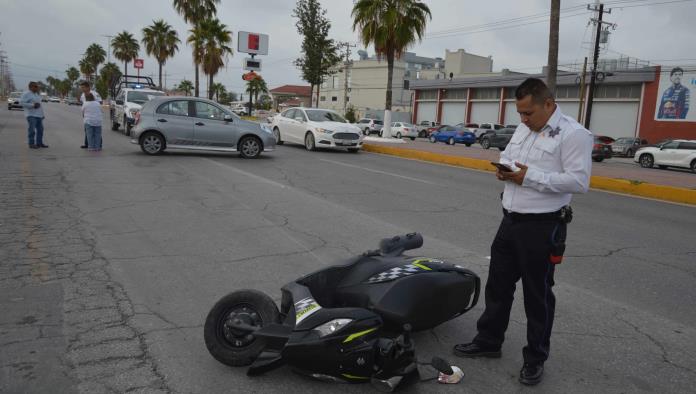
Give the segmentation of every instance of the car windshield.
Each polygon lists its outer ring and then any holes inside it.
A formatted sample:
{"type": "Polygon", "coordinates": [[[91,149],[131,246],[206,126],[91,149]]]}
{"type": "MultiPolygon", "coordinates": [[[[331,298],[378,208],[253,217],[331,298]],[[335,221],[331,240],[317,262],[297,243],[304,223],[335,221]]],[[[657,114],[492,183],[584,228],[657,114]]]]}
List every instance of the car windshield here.
{"type": "Polygon", "coordinates": [[[307,115],[311,121],[320,122],[329,122],[349,123],[345,119],[336,113],[331,111],[311,110],[306,111],[307,115]]]}
{"type": "Polygon", "coordinates": [[[631,143],[633,142],[633,138],[620,138],[615,141],[618,144],[624,144],[631,143]]]}
{"type": "Polygon", "coordinates": [[[126,101],[139,104],[143,104],[148,101],[155,97],[164,96],[164,93],[160,92],[131,91],[133,92],[128,92],[126,101]]]}
{"type": "Polygon", "coordinates": [[[17,98],[21,97],[22,93],[18,92],[14,92],[10,94],[10,98],[17,98]]]}

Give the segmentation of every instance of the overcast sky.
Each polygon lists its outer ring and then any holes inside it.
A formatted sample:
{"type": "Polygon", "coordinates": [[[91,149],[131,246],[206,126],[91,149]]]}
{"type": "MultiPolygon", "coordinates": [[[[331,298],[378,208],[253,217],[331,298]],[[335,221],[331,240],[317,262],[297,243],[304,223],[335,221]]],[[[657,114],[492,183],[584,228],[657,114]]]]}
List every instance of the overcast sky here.
{"type": "MultiPolygon", "coordinates": [[[[189,28],[171,6],[172,0],[0,0],[0,49],[6,52],[18,86],[24,87],[29,80],[43,80],[49,75],[65,78],[64,69],[77,64],[86,47],[95,42],[107,49],[108,38],[104,37],[126,30],[141,38],[141,30],[155,19],[163,18],[175,28],[184,43],[189,28]]],[[[471,53],[493,57],[494,70],[505,68],[527,72],[539,72],[546,62],[548,47],[548,11],[550,0],[427,0],[433,19],[428,23],[425,40],[410,49],[420,55],[432,57],[444,57],[445,50],[462,48],[471,53]],[[471,27],[483,25],[472,32],[471,27]],[[532,15],[537,18],[523,18],[532,15]]],[[[604,19],[617,24],[603,57],[617,57],[621,54],[662,64],[696,64],[696,1],[652,0],[606,0],[613,12],[604,19]]],[[[299,55],[301,37],[297,34],[291,14],[295,0],[222,0],[218,13],[220,20],[234,32],[233,45],[236,49],[238,30],[270,34],[269,56],[262,56],[263,66],[262,74],[271,88],[281,85],[303,83],[291,61],[299,55]]],[[[559,63],[581,62],[587,54],[591,31],[588,22],[591,14],[583,5],[595,1],[562,0],[559,63]]],[[[358,34],[352,31],[350,15],[352,0],[320,0],[332,23],[331,38],[358,43],[358,34]]],[[[184,78],[194,80],[190,49],[185,43],[180,45],[180,52],[165,65],[169,88],[184,78]]],[[[238,92],[243,90],[241,63],[244,55],[235,52],[216,79],[230,90],[238,92]]],[[[157,63],[140,50],[146,64],[142,74],[157,77],[157,63]]]]}

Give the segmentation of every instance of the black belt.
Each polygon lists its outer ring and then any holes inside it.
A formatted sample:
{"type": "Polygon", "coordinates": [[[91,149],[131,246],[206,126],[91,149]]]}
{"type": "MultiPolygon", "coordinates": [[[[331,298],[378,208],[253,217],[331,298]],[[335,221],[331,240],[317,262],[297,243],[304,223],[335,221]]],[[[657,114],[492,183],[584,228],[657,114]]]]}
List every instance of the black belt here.
{"type": "Polygon", "coordinates": [[[520,213],[509,211],[503,208],[503,213],[505,217],[513,220],[514,221],[555,221],[560,219],[561,215],[562,209],[553,212],[543,213],[520,213]]]}

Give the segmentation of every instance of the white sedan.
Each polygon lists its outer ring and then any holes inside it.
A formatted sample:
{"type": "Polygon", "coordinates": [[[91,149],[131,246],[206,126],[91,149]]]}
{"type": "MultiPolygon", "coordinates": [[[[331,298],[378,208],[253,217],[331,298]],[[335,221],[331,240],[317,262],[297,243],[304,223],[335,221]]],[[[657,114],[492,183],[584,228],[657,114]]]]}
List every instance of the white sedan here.
{"type": "Polygon", "coordinates": [[[406,137],[410,138],[411,140],[415,140],[418,135],[418,131],[415,125],[403,122],[393,122],[391,128],[391,137],[400,139],[406,137]]]}
{"type": "Polygon", "coordinates": [[[340,115],[334,111],[324,109],[302,108],[291,108],[271,118],[271,126],[278,145],[288,142],[303,144],[307,150],[312,151],[318,148],[345,148],[351,152],[358,152],[362,145],[364,137],[358,127],[349,123],[340,115]]]}
{"type": "Polygon", "coordinates": [[[696,140],[671,140],[659,146],[653,147],[645,147],[638,150],[634,157],[634,161],[638,163],[645,168],[651,168],[656,164],[659,168],[674,167],[689,168],[692,172],[696,172],[696,140]]]}

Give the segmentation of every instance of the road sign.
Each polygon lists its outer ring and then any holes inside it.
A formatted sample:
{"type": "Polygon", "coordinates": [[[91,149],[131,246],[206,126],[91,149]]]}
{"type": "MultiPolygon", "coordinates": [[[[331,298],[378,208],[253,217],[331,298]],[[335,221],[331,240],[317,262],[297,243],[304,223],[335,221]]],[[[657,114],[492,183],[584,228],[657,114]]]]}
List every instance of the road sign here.
{"type": "Polygon", "coordinates": [[[249,58],[245,58],[243,61],[243,69],[249,71],[261,71],[261,60],[259,59],[249,58]]]}
{"type": "Polygon", "coordinates": [[[144,60],[142,59],[135,59],[133,60],[134,66],[134,68],[141,69],[144,67],[144,60]]]}
{"type": "Polygon", "coordinates": [[[245,32],[239,30],[238,35],[238,52],[247,53],[257,55],[268,55],[268,50],[269,36],[265,34],[245,32]]]}

